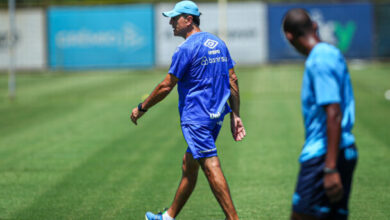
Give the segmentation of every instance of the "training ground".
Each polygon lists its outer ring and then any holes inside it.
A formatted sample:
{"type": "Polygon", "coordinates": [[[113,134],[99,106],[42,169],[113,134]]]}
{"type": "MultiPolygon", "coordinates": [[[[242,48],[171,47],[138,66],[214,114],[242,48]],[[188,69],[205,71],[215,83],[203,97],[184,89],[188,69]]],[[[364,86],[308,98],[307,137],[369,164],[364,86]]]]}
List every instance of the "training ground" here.
{"type": "MultiPolygon", "coordinates": [[[[181,175],[181,159],[187,147],[181,134],[177,104],[177,91],[173,91],[165,100],[149,110],[139,121],[138,126],[132,124],[129,117],[132,108],[136,107],[145,93],[149,93],[165,76],[167,70],[130,70],[67,72],[17,73],[17,98],[11,103],[7,97],[7,73],[0,74],[0,219],[143,219],[146,211],[157,211],[169,206],[172,200],[181,175]]],[[[248,135],[241,143],[235,143],[230,135],[229,118],[227,116],[216,144],[239,216],[244,220],[279,220],[288,219],[298,168],[298,157],[304,140],[303,121],[301,117],[300,92],[303,64],[283,64],[249,68],[237,67],[241,96],[241,115],[248,135]]],[[[390,64],[376,63],[365,64],[351,63],[350,69],[356,100],[356,122],[354,130],[359,151],[359,159],[354,181],[350,204],[350,220],[390,220],[390,101],[385,99],[385,92],[390,89],[390,64]]],[[[190,199],[177,220],[224,220],[223,213],[213,196],[204,175],[200,173],[198,183],[190,199]]]]}

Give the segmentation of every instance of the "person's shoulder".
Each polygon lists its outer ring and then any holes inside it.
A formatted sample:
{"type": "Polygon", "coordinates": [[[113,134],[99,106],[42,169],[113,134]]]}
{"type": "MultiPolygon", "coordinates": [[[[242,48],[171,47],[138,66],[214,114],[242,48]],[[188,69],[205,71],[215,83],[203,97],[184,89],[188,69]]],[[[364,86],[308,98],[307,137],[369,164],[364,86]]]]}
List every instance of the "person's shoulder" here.
{"type": "Polygon", "coordinates": [[[220,38],[213,34],[208,32],[201,32],[203,37],[207,38],[211,38],[217,40],[222,40],[220,38]]]}
{"type": "Polygon", "coordinates": [[[320,59],[326,59],[330,60],[336,58],[340,58],[338,57],[342,56],[341,51],[336,47],[328,43],[322,42],[320,43],[318,43],[313,49],[313,58],[320,59]]]}
{"type": "Polygon", "coordinates": [[[202,40],[202,38],[203,38],[201,33],[203,33],[204,32],[199,32],[194,34],[189,37],[179,45],[178,44],[177,50],[188,51],[189,51],[193,50],[194,46],[198,44],[198,42],[202,40]]]}
{"type": "Polygon", "coordinates": [[[336,64],[343,56],[340,50],[334,46],[330,44],[322,42],[316,45],[313,49],[309,55],[308,59],[306,61],[306,67],[309,68],[323,67],[328,67],[330,68],[336,64]]]}
{"type": "Polygon", "coordinates": [[[213,42],[217,42],[217,44],[224,44],[223,40],[221,39],[217,36],[211,33],[207,32],[199,32],[195,34],[193,39],[194,41],[198,41],[199,43],[203,43],[208,42],[205,44],[213,42]]]}
{"type": "Polygon", "coordinates": [[[211,33],[207,32],[204,33],[206,33],[205,36],[209,39],[215,40],[216,41],[224,45],[225,45],[225,43],[222,39],[215,35],[211,33]]]}
{"type": "Polygon", "coordinates": [[[174,54],[179,53],[187,53],[191,51],[192,46],[191,42],[188,41],[188,39],[182,42],[182,43],[178,45],[174,53],[174,54]]]}

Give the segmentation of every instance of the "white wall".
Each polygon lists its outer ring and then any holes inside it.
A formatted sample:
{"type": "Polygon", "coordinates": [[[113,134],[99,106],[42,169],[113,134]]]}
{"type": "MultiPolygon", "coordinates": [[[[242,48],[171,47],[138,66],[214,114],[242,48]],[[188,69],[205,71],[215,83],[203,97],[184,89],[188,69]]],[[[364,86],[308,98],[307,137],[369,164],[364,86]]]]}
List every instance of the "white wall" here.
{"type": "MultiPolygon", "coordinates": [[[[15,16],[16,30],[17,40],[15,48],[15,64],[17,69],[32,69],[43,68],[46,66],[45,55],[45,39],[44,32],[45,18],[44,11],[39,9],[23,9],[21,10],[17,10],[15,16]]],[[[0,11],[0,69],[7,69],[9,64],[9,53],[7,45],[7,41],[9,25],[9,16],[8,11],[0,11]]]]}
{"type": "MultiPolygon", "coordinates": [[[[228,37],[226,42],[232,57],[237,63],[237,65],[244,64],[255,64],[267,62],[267,25],[266,21],[267,17],[267,9],[264,3],[246,2],[244,3],[228,3],[227,12],[227,25],[228,37]]],[[[173,10],[174,4],[163,3],[156,5],[155,9],[156,29],[156,66],[170,66],[171,58],[175,49],[185,39],[178,37],[174,37],[171,25],[169,25],[169,18],[164,17],[161,12],[173,10]]],[[[200,30],[212,33],[217,35],[218,31],[218,3],[199,3],[198,6],[201,13],[200,20],[200,30]]]]}

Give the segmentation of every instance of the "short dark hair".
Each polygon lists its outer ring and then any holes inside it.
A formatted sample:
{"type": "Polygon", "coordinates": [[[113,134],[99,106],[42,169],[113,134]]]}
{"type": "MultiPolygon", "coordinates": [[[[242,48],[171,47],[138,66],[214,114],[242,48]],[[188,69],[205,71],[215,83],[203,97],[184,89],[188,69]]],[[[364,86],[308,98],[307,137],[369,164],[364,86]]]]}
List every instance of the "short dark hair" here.
{"type": "Polygon", "coordinates": [[[295,36],[296,37],[302,36],[310,32],[314,31],[313,27],[313,23],[310,17],[308,12],[306,10],[299,8],[295,8],[297,9],[292,9],[287,12],[284,17],[283,22],[283,28],[284,32],[289,32],[295,36]]]}
{"type": "Polygon", "coordinates": [[[182,14],[182,17],[183,15],[186,19],[188,16],[192,16],[193,18],[193,23],[197,26],[199,27],[200,25],[200,16],[198,16],[190,14],[182,14]]]}

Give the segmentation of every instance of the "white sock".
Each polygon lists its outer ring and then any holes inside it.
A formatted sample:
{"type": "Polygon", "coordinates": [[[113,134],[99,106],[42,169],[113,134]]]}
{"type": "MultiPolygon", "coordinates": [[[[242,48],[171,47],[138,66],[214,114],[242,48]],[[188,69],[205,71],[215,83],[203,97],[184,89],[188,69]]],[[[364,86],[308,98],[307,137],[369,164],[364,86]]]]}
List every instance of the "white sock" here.
{"type": "Polygon", "coordinates": [[[167,211],[163,214],[162,218],[163,216],[163,220],[176,220],[170,216],[169,215],[167,211]]]}

